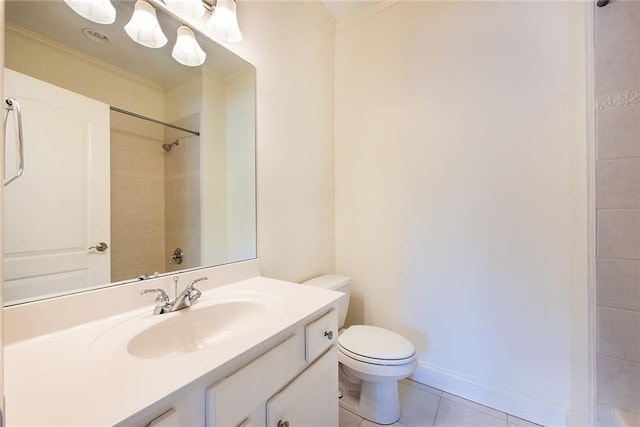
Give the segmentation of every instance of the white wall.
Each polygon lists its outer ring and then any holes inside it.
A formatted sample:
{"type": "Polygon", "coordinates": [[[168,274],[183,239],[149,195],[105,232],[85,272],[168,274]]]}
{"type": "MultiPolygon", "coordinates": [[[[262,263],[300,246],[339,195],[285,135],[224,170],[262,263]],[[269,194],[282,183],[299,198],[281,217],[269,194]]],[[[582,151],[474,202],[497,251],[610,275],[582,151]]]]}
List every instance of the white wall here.
{"type": "Polygon", "coordinates": [[[334,272],[333,117],[333,59],[334,25],[317,5],[298,1],[258,1],[238,1],[238,16],[243,36],[242,43],[225,45],[257,67],[257,224],[258,254],[264,276],[294,281],[301,281],[320,274],[334,272]]]}
{"type": "Polygon", "coordinates": [[[385,326],[407,335],[416,345],[420,363],[415,379],[544,425],[586,423],[586,401],[579,402],[585,387],[576,376],[586,375],[586,287],[587,254],[584,91],[584,6],[559,2],[397,2],[376,14],[338,26],[335,50],[336,142],[336,273],[354,277],[350,321],[385,326]],[[574,310],[574,297],[583,305],[574,310]]]}
{"type": "Polygon", "coordinates": [[[256,254],[256,220],[255,197],[255,141],[256,135],[255,122],[256,106],[255,96],[256,86],[254,69],[239,72],[226,79],[226,116],[227,156],[226,160],[227,170],[227,225],[228,259],[242,260],[254,258],[256,254]]]}

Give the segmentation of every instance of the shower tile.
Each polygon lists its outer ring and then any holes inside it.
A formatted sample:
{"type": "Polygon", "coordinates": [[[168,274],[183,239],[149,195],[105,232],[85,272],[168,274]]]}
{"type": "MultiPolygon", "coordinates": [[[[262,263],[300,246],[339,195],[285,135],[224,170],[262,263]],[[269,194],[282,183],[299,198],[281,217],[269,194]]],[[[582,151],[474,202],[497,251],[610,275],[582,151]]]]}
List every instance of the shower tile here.
{"type": "Polygon", "coordinates": [[[611,415],[612,408],[606,405],[598,404],[596,411],[597,412],[596,427],[611,427],[612,423],[612,419],[611,415]]]}
{"type": "Polygon", "coordinates": [[[596,263],[597,305],[602,306],[634,310],[640,311],[640,261],[632,260],[601,258],[597,258],[596,263]]]}
{"type": "Polygon", "coordinates": [[[595,29],[596,33],[595,40],[598,45],[617,43],[628,40],[633,38],[640,37],[640,2],[636,1],[623,0],[619,0],[609,6],[610,7],[597,8],[595,18],[595,29]]]}
{"type": "Polygon", "coordinates": [[[609,406],[633,411],[640,407],[640,364],[613,358],[601,355],[597,356],[597,398],[598,402],[609,406]]]}
{"type": "Polygon", "coordinates": [[[640,210],[636,209],[616,210],[618,209],[599,209],[597,212],[597,257],[614,258],[640,259],[640,210]]]}
{"type": "Polygon", "coordinates": [[[596,79],[595,83],[597,95],[602,95],[608,93],[640,86],[640,39],[635,39],[608,45],[602,47],[596,47],[595,57],[596,79]]]}
{"type": "Polygon", "coordinates": [[[598,308],[598,353],[602,355],[623,359],[640,363],[640,312],[603,307],[598,308]]]}
{"type": "Polygon", "coordinates": [[[598,160],[602,160],[629,157],[640,157],[640,107],[633,107],[631,108],[609,109],[597,111],[597,156],[598,160]]]}
{"type": "Polygon", "coordinates": [[[630,159],[605,160],[596,162],[596,208],[640,208],[640,158],[630,159]]]}

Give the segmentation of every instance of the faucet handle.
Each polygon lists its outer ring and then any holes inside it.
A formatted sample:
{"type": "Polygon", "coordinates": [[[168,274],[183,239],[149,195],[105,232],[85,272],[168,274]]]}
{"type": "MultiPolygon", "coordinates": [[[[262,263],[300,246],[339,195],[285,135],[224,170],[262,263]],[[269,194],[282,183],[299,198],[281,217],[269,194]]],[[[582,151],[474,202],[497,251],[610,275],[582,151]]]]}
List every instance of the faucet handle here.
{"type": "Polygon", "coordinates": [[[143,296],[149,293],[155,293],[156,297],[155,302],[158,303],[167,304],[170,300],[168,296],[164,290],[159,288],[152,288],[150,289],[145,289],[140,292],[141,296],[143,296]]]}
{"type": "Polygon", "coordinates": [[[201,281],[208,280],[208,277],[204,276],[204,277],[199,278],[192,281],[191,281],[187,287],[187,289],[193,288],[195,284],[201,281]]]}

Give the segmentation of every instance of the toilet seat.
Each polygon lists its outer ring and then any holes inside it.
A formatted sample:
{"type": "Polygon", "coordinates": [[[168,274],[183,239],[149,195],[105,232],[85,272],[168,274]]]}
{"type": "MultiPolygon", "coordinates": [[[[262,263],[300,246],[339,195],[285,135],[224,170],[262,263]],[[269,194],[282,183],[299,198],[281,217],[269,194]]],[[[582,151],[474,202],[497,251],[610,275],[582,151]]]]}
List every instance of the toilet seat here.
{"type": "Polygon", "coordinates": [[[386,329],[373,326],[363,325],[354,325],[345,330],[338,338],[338,345],[340,352],[349,357],[360,362],[378,365],[392,366],[397,365],[404,365],[413,362],[416,357],[414,345],[408,340],[402,336],[386,329]]]}

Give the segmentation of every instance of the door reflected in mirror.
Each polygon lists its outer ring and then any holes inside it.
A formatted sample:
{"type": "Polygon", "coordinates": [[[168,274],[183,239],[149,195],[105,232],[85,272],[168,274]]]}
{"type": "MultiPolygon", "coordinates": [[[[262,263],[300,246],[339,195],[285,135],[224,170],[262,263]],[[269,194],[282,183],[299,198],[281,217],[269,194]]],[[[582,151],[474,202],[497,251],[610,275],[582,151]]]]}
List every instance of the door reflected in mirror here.
{"type": "MultiPolygon", "coordinates": [[[[25,168],[23,176],[5,188],[4,209],[4,305],[133,281],[183,270],[212,266],[256,258],[255,164],[255,67],[196,31],[196,37],[208,56],[201,67],[187,67],[172,60],[171,51],[180,22],[156,3],[158,19],[169,41],[163,49],[148,49],[133,42],[122,29],[133,12],[133,1],[114,1],[117,11],[114,25],[97,25],[78,16],[62,1],[7,1],[5,4],[5,95],[21,101],[25,144],[25,168]],[[98,43],[82,35],[99,31],[110,43],[98,43]]],[[[6,169],[13,168],[13,130],[7,121],[5,151],[6,169]]]]}

